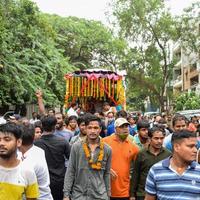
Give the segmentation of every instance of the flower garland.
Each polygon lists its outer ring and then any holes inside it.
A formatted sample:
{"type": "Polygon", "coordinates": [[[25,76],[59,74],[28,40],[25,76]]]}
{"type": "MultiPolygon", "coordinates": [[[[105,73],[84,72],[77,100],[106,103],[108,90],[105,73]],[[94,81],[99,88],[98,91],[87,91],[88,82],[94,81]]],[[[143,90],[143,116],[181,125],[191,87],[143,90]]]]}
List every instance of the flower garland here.
{"type": "Polygon", "coordinates": [[[93,158],[91,156],[91,152],[86,141],[84,142],[83,143],[83,149],[87,159],[88,159],[88,162],[92,169],[100,170],[102,166],[102,162],[104,155],[104,142],[103,144],[102,140],[100,140],[100,149],[97,161],[94,164],[93,158]]]}

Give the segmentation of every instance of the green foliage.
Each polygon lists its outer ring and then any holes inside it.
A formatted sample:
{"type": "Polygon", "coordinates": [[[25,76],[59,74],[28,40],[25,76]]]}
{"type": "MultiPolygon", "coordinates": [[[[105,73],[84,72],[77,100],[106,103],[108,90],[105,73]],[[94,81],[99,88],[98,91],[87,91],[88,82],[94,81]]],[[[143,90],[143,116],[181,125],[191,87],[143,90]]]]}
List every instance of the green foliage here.
{"type": "Polygon", "coordinates": [[[81,69],[85,69],[90,68],[101,66],[102,67],[107,67],[109,66],[115,69],[120,66],[122,58],[124,56],[127,45],[124,40],[117,38],[113,37],[112,32],[107,28],[100,22],[95,21],[91,21],[74,17],[63,18],[55,15],[46,15],[46,17],[52,26],[55,31],[57,35],[56,40],[58,47],[63,49],[65,55],[66,55],[70,58],[70,62],[81,69]]]}
{"type": "Polygon", "coordinates": [[[192,52],[200,53],[200,28],[199,26],[200,22],[200,3],[199,1],[195,1],[197,2],[190,4],[192,5],[186,8],[181,16],[177,16],[177,29],[179,34],[178,35],[178,36],[183,48],[184,47],[187,51],[185,52],[189,54],[192,52]]]}
{"type": "Polygon", "coordinates": [[[34,3],[28,0],[12,1],[7,1],[5,0],[0,2],[0,16],[1,20],[0,25],[2,31],[0,33],[0,46],[1,50],[0,55],[1,68],[0,83],[3,86],[0,92],[0,105],[16,105],[23,104],[26,102],[34,102],[34,94],[36,89],[41,88],[44,90],[46,104],[51,105],[62,104],[64,96],[64,81],[63,76],[69,69],[69,65],[67,57],[64,57],[61,49],[57,48],[53,36],[53,32],[49,27],[49,25],[41,15],[34,3]]]}
{"type": "Polygon", "coordinates": [[[199,109],[200,107],[200,96],[195,94],[196,93],[193,92],[189,93],[185,93],[179,96],[175,99],[175,111],[185,110],[192,109],[199,109]]]}
{"type": "Polygon", "coordinates": [[[127,44],[125,41],[118,38],[113,37],[112,32],[99,22],[80,19],[73,17],[64,18],[54,15],[49,15],[41,13],[35,4],[29,0],[2,0],[0,3],[0,83],[1,87],[0,93],[0,106],[11,105],[20,105],[29,102],[36,102],[35,93],[36,89],[41,88],[44,94],[45,105],[50,106],[62,105],[64,103],[65,85],[64,74],[71,72],[78,69],[85,69],[98,66],[116,68],[122,64],[127,44]]]}
{"type": "Polygon", "coordinates": [[[175,20],[173,18],[170,14],[168,10],[166,10],[164,6],[164,2],[159,0],[117,0],[113,6],[114,10],[113,14],[119,24],[120,28],[119,34],[124,37],[126,37],[129,42],[131,42],[131,46],[132,50],[130,52],[132,58],[127,66],[127,69],[130,81],[135,86],[129,89],[134,93],[140,88],[141,92],[139,93],[142,95],[150,96],[152,102],[160,106],[162,111],[164,108],[164,101],[166,93],[168,81],[171,78],[173,63],[169,61],[167,52],[169,51],[168,44],[169,40],[177,37],[176,26],[175,20]]]}

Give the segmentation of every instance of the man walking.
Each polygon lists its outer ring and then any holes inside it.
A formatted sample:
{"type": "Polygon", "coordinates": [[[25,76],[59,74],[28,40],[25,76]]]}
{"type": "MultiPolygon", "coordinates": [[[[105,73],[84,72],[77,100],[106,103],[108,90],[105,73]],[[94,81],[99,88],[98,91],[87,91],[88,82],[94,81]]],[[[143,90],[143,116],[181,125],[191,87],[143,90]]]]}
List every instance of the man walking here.
{"type": "Polygon", "coordinates": [[[21,157],[19,152],[18,157],[25,163],[29,166],[33,167],[34,171],[36,175],[39,188],[39,195],[38,200],[53,200],[51,193],[50,186],[49,188],[50,182],[49,173],[45,157],[44,151],[40,148],[36,146],[33,144],[34,138],[34,126],[32,125],[25,125],[27,126],[23,126],[22,140],[22,144],[19,149],[21,152],[21,157]]]}
{"type": "Polygon", "coordinates": [[[183,130],[177,133],[173,133],[172,138],[172,144],[173,150],[172,156],[156,164],[150,169],[146,182],[146,188],[145,186],[146,193],[145,200],[157,200],[155,199],[161,200],[165,199],[172,200],[181,200],[185,199],[192,200],[198,200],[200,196],[200,180],[199,176],[200,172],[200,165],[196,161],[197,150],[196,146],[197,140],[195,135],[187,130],[183,130]]]}
{"type": "Polygon", "coordinates": [[[50,177],[50,186],[52,194],[54,200],[62,200],[63,198],[63,191],[64,178],[66,170],[65,163],[65,158],[69,158],[70,151],[70,147],[68,142],[62,138],[57,136],[53,134],[55,130],[55,128],[57,121],[55,117],[53,116],[46,116],[41,119],[43,131],[41,138],[35,141],[35,145],[41,148],[45,151],[45,155],[49,171],[50,177]]]}
{"type": "Polygon", "coordinates": [[[112,152],[111,173],[111,200],[129,200],[130,194],[129,195],[130,181],[130,177],[131,165],[135,159],[138,152],[138,149],[136,145],[135,145],[127,138],[129,134],[129,122],[124,118],[119,118],[115,120],[115,133],[110,136],[103,139],[105,143],[106,143],[112,148],[112,152]]]}
{"type": "Polygon", "coordinates": [[[36,176],[32,168],[24,163],[20,162],[17,158],[16,154],[17,152],[17,148],[21,146],[21,136],[22,132],[21,128],[17,125],[13,123],[8,123],[0,126],[0,200],[22,200],[22,197],[25,196],[27,200],[36,200],[39,195],[37,181],[36,176]]]}
{"type": "MultiPolygon", "coordinates": [[[[187,129],[188,125],[188,121],[186,117],[182,115],[178,114],[179,115],[175,115],[172,120],[173,131],[176,132],[178,132],[182,130],[187,129]]],[[[170,151],[172,151],[172,144],[171,139],[173,134],[174,133],[170,134],[166,137],[165,137],[163,145],[165,147],[170,151]]]]}
{"type": "Polygon", "coordinates": [[[63,137],[66,141],[70,142],[71,138],[74,136],[73,132],[68,129],[67,130],[64,126],[64,115],[61,113],[57,113],[56,112],[55,117],[57,121],[55,128],[55,133],[53,133],[57,136],[63,137]]]}
{"type": "Polygon", "coordinates": [[[64,200],[108,200],[110,195],[110,176],[111,154],[111,150],[109,146],[103,143],[99,136],[101,129],[101,120],[97,117],[93,115],[88,116],[85,122],[86,128],[86,132],[87,136],[85,140],[77,142],[73,144],[69,161],[69,165],[66,173],[64,185],[64,200]]]}
{"type": "Polygon", "coordinates": [[[149,130],[148,135],[150,139],[150,143],[148,147],[143,149],[139,152],[134,164],[134,169],[131,178],[131,188],[130,186],[132,196],[134,196],[136,200],[144,200],[145,194],[145,184],[147,175],[150,168],[156,163],[166,158],[171,155],[171,154],[168,150],[163,147],[162,148],[164,137],[165,137],[165,133],[164,129],[161,129],[157,127],[154,127],[149,130]]]}
{"type": "Polygon", "coordinates": [[[135,136],[134,134],[134,142],[138,147],[140,150],[146,147],[148,147],[149,143],[148,130],[150,126],[149,122],[146,120],[140,120],[142,121],[138,121],[137,126],[138,132],[135,136]]]}
{"type": "Polygon", "coordinates": [[[78,135],[77,135],[73,137],[72,138],[70,141],[70,145],[72,145],[76,142],[84,140],[86,137],[86,133],[85,122],[85,118],[82,116],[78,118],[77,123],[78,123],[79,131],[78,135]]]}

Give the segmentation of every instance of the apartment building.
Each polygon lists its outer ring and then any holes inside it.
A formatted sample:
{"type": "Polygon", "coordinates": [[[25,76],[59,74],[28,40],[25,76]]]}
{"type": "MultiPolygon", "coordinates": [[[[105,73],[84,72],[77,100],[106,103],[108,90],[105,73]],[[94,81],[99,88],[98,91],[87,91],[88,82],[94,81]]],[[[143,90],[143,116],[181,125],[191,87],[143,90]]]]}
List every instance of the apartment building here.
{"type": "MultiPolygon", "coordinates": [[[[183,92],[189,92],[193,91],[197,93],[198,94],[200,94],[200,54],[188,52],[186,48],[182,48],[181,43],[182,42],[178,41],[174,43],[173,48],[173,58],[175,62],[175,64],[173,70],[173,79],[172,83],[173,87],[173,93],[175,94],[179,94],[183,92]]],[[[200,26],[199,29],[198,31],[200,31],[200,26]]]]}

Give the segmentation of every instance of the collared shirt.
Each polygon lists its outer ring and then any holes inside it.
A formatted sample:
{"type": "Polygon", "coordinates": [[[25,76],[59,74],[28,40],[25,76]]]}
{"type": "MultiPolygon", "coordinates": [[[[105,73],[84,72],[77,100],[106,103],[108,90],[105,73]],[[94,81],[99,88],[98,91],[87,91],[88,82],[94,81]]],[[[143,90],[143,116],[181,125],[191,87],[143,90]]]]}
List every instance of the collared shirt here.
{"type": "Polygon", "coordinates": [[[72,145],[76,142],[80,141],[80,142],[84,140],[86,136],[84,137],[80,137],[80,134],[77,135],[72,137],[69,144],[72,145]]]}
{"type": "MultiPolygon", "coordinates": [[[[110,176],[111,154],[111,150],[108,145],[104,144],[104,155],[102,163],[102,166],[100,170],[96,170],[91,168],[85,155],[83,148],[83,142],[75,142],[72,146],[69,163],[65,177],[64,186],[64,197],[69,197],[71,192],[72,192],[71,196],[71,200],[107,200],[109,199],[108,195],[110,194],[110,176]]],[[[95,150],[93,155],[93,159],[97,161],[100,149],[98,145],[95,150]]]]}
{"type": "Polygon", "coordinates": [[[200,165],[194,161],[189,165],[185,172],[181,175],[171,169],[170,164],[170,157],[156,164],[152,167],[151,168],[147,177],[146,185],[145,187],[145,191],[149,194],[157,197],[157,200],[199,200],[200,198],[200,165]]]}
{"type": "Polygon", "coordinates": [[[112,160],[111,167],[117,174],[117,178],[113,180],[111,180],[111,196],[120,198],[125,197],[129,197],[130,177],[131,164],[136,157],[139,150],[136,145],[133,144],[128,138],[123,142],[122,142],[117,138],[116,134],[111,135],[111,136],[103,138],[103,141],[107,143],[112,149],[112,160]]]}
{"type": "Polygon", "coordinates": [[[134,136],[134,141],[136,145],[137,145],[140,150],[144,148],[144,146],[141,142],[139,138],[139,135],[137,134],[135,135],[134,136]]]}
{"type": "Polygon", "coordinates": [[[145,186],[146,178],[150,168],[156,163],[170,156],[172,154],[167,149],[163,148],[162,147],[158,155],[155,155],[150,152],[149,147],[143,149],[139,152],[134,164],[133,175],[132,173],[131,180],[131,192],[132,196],[145,196],[145,186]]]}
{"type": "Polygon", "coordinates": [[[64,138],[66,141],[70,142],[71,139],[74,135],[75,134],[71,131],[67,129],[62,129],[64,130],[55,130],[54,135],[64,138]]]}
{"type": "MultiPolygon", "coordinates": [[[[52,198],[50,187],[49,188],[50,183],[49,174],[47,165],[44,152],[41,148],[38,147],[33,145],[29,150],[24,153],[24,155],[21,155],[21,159],[30,166],[33,167],[34,170],[36,175],[39,188],[39,192],[40,194],[38,198],[38,200],[53,200],[53,196],[52,198]]],[[[19,153],[18,155],[20,155],[19,153]]]]}

